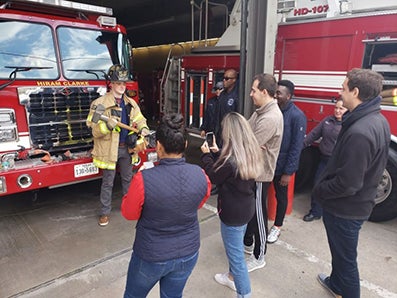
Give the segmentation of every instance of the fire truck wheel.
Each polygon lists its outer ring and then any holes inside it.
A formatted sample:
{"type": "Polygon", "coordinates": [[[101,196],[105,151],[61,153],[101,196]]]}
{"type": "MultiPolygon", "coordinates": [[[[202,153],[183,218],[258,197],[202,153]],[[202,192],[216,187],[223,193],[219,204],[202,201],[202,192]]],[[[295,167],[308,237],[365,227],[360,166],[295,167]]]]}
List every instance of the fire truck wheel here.
{"type": "Polygon", "coordinates": [[[397,217],[397,169],[396,164],[392,162],[390,156],[388,163],[381,180],[378,186],[378,191],[376,200],[376,204],[369,219],[370,221],[374,222],[378,222],[390,220],[397,217]]]}
{"type": "Polygon", "coordinates": [[[300,158],[298,171],[296,172],[295,183],[294,187],[295,191],[300,191],[309,186],[313,183],[314,175],[318,165],[319,159],[319,152],[318,147],[314,146],[310,146],[302,150],[300,158]]]}

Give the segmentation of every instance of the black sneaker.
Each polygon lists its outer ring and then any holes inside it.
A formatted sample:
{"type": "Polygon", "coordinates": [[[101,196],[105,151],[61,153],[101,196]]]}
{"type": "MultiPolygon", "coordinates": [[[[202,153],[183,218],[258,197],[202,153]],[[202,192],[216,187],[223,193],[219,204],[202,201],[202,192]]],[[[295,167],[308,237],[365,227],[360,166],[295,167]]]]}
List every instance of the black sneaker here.
{"type": "Polygon", "coordinates": [[[318,220],[321,219],[321,216],[316,216],[311,213],[306,214],[303,218],[303,221],[308,222],[310,222],[314,220],[318,220]]]}
{"type": "Polygon", "coordinates": [[[211,191],[210,195],[214,195],[218,194],[218,189],[216,185],[213,185],[211,191]]]}
{"type": "Polygon", "coordinates": [[[331,289],[330,284],[330,277],[324,274],[325,273],[322,273],[318,274],[318,280],[321,285],[327,290],[328,290],[330,294],[331,294],[336,298],[342,298],[342,296],[338,294],[337,294],[331,289]]]}

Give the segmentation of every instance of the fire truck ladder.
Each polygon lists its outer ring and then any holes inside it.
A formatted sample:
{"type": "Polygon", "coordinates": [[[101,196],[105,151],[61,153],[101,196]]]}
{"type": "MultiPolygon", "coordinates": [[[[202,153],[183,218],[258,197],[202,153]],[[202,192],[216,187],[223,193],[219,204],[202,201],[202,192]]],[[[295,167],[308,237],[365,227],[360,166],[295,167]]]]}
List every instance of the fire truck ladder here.
{"type": "Polygon", "coordinates": [[[180,57],[172,56],[172,51],[175,46],[180,46],[184,50],[183,46],[179,44],[172,44],[167,57],[166,63],[162,77],[160,83],[160,115],[173,112],[177,113],[181,113],[180,109],[181,106],[180,93],[181,59],[180,57]]]}

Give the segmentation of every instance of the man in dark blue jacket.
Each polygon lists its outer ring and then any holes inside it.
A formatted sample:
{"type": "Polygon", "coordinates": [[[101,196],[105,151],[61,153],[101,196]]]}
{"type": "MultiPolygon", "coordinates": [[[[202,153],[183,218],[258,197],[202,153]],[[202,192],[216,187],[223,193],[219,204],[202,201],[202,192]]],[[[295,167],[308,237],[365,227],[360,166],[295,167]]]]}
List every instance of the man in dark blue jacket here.
{"type": "Polygon", "coordinates": [[[236,70],[232,69],[227,69],[224,74],[223,81],[223,90],[219,96],[218,99],[217,122],[214,131],[218,147],[222,147],[221,128],[221,123],[223,119],[228,113],[233,112],[237,112],[239,104],[238,93],[238,74],[236,70]]]}
{"type": "Polygon", "coordinates": [[[212,93],[214,93],[214,96],[208,99],[205,111],[203,120],[203,124],[200,127],[200,135],[204,138],[207,132],[214,132],[215,130],[216,125],[217,126],[219,121],[217,116],[218,108],[219,102],[218,104],[220,94],[223,90],[223,81],[218,81],[212,90],[212,93]]]}
{"type": "Polygon", "coordinates": [[[377,187],[386,166],[390,141],[390,129],[387,121],[381,113],[380,105],[381,99],[379,95],[382,89],[382,75],[367,69],[353,69],[347,73],[340,92],[344,105],[349,111],[342,123],[342,128],[330,159],[325,169],[318,179],[313,191],[314,198],[323,206],[323,220],[327,235],[332,257],[332,271],[330,277],[323,274],[318,274],[318,280],[325,288],[336,296],[355,298],[360,298],[360,283],[357,262],[357,251],[359,231],[364,221],[368,219],[375,204],[377,187]]]}
{"type": "Polygon", "coordinates": [[[278,83],[278,88],[276,92],[276,98],[283,115],[284,123],[283,137],[279,154],[276,165],[275,176],[273,180],[273,184],[275,189],[277,205],[276,210],[276,215],[274,224],[270,230],[267,240],[268,243],[273,243],[277,241],[280,234],[280,230],[283,223],[287,208],[288,202],[288,189],[291,176],[298,170],[300,154],[303,147],[303,142],[306,131],[306,117],[302,111],[292,102],[292,97],[294,93],[294,84],[288,80],[280,80],[278,83]]]}

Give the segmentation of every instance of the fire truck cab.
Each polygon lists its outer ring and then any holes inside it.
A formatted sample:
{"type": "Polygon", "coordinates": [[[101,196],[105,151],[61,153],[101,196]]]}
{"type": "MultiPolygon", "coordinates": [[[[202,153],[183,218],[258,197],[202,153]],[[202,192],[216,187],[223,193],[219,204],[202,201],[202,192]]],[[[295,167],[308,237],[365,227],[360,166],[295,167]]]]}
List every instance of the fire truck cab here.
{"type": "MultiPolygon", "coordinates": [[[[0,2],[0,161],[0,196],[39,189],[55,187],[100,178],[101,172],[93,165],[90,153],[92,146],[92,134],[85,124],[91,101],[107,92],[106,72],[112,64],[121,64],[131,70],[131,47],[126,35],[125,27],[117,24],[110,8],[67,1],[11,0],[0,2]]],[[[127,87],[130,96],[137,100],[138,90],[137,82],[132,80],[127,87]]]]}
{"type": "MultiPolygon", "coordinates": [[[[371,69],[381,73],[384,77],[382,96],[382,112],[389,122],[392,135],[388,163],[378,187],[376,205],[369,220],[376,221],[388,220],[397,217],[397,5],[394,0],[381,0],[376,2],[369,0],[278,0],[277,5],[278,33],[273,35],[274,53],[274,74],[277,79],[288,79],[295,83],[294,103],[306,114],[308,132],[316,126],[324,117],[333,113],[333,107],[347,71],[355,67],[371,69]]],[[[211,97],[211,87],[223,77],[223,72],[229,68],[239,69],[241,5],[238,0],[230,17],[230,25],[215,47],[192,50],[191,54],[176,58],[174,75],[179,83],[178,94],[167,95],[167,87],[160,99],[161,107],[164,111],[178,110],[186,115],[187,125],[194,129],[198,129],[202,121],[206,100],[211,97]]],[[[309,147],[302,152],[300,166],[296,179],[295,187],[300,187],[312,180],[317,163],[316,150],[309,147]]]]}

